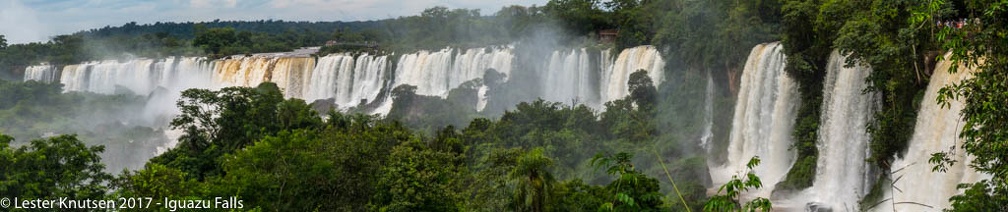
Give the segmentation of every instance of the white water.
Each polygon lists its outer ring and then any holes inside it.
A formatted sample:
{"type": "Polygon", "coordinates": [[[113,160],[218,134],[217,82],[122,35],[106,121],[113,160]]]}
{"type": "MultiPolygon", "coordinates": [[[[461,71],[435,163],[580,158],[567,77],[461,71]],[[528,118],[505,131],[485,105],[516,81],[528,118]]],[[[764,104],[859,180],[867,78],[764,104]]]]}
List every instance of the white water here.
{"type": "MultiPolygon", "coordinates": [[[[402,55],[397,63],[393,82],[387,90],[391,90],[401,85],[412,85],[417,87],[416,94],[432,96],[447,97],[449,91],[469,81],[482,78],[488,69],[492,69],[507,76],[511,74],[513,55],[513,46],[505,46],[501,47],[474,48],[463,51],[447,48],[435,52],[425,51],[402,55]]],[[[385,114],[391,109],[392,101],[388,95],[383,105],[376,109],[375,113],[385,114]]],[[[478,109],[486,104],[485,97],[480,96],[475,104],[478,109]]]]}
{"type": "Polygon", "coordinates": [[[877,101],[875,95],[862,93],[867,87],[865,80],[871,71],[869,67],[862,66],[844,67],[846,58],[837,51],[833,51],[829,59],[826,78],[823,84],[823,101],[817,146],[819,150],[817,165],[817,171],[813,186],[802,192],[798,199],[806,199],[801,202],[816,202],[829,207],[836,211],[858,211],[858,201],[871,189],[874,178],[869,176],[869,170],[870,164],[865,161],[869,154],[868,144],[870,137],[866,130],[869,122],[873,117],[873,112],[877,101]]]}
{"type": "Polygon", "coordinates": [[[941,107],[936,100],[938,92],[941,88],[971,77],[974,70],[961,68],[954,74],[947,73],[951,65],[947,58],[936,65],[935,70],[932,76],[919,110],[914,132],[904,157],[893,162],[892,167],[894,171],[893,178],[901,178],[893,185],[901,190],[887,189],[886,197],[894,199],[883,203],[873,210],[880,211],[940,211],[950,207],[949,198],[962,192],[956,189],[956,184],[976,182],[986,177],[966,165],[971,161],[962,149],[958,148],[962,143],[958,136],[963,125],[959,113],[963,108],[963,103],[959,101],[951,101],[950,107],[946,108],[941,107]],[[943,151],[947,152],[954,146],[954,154],[950,157],[958,162],[948,168],[947,173],[931,172],[933,165],[928,163],[931,154],[943,151]],[[893,209],[893,202],[897,203],[893,209]]]}
{"type": "Polygon", "coordinates": [[[376,100],[383,88],[385,81],[384,75],[387,69],[387,56],[374,56],[366,54],[359,56],[355,59],[353,56],[345,54],[335,54],[319,58],[318,63],[311,71],[308,84],[305,88],[306,96],[301,97],[310,100],[334,98],[335,102],[342,110],[357,105],[361,100],[370,101],[376,100]]]}
{"type": "Polygon", "coordinates": [[[64,85],[64,91],[81,91],[108,94],[114,93],[118,90],[124,89],[139,95],[149,95],[156,87],[181,89],[185,88],[204,87],[209,85],[209,75],[205,74],[208,67],[203,58],[169,58],[160,60],[144,59],[137,59],[121,62],[113,60],[89,62],[81,64],[64,66],[57,80],[64,85]]]}
{"type": "Polygon", "coordinates": [[[539,73],[542,88],[541,95],[543,99],[556,102],[584,104],[597,109],[602,109],[602,105],[606,102],[616,100],[629,95],[628,81],[631,74],[638,70],[645,70],[656,86],[660,85],[664,79],[663,74],[665,62],[658,51],[652,46],[640,46],[623,50],[614,60],[610,54],[610,50],[599,51],[597,59],[592,59],[593,53],[586,48],[553,51],[548,64],[539,73]]]}
{"type": "Polygon", "coordinates": [[[791,135],[798,103],[797,83],[784,72],[785,57],[778,42],[758,45],[753,48],[744,68],[730,135],[727,159],[725,164],[711,164],[710,171],[714,185],[720,185],[730,180],[732,175],[745,175],[747,161],[752,157],[759,156],[762,161],[754,171],[762,180],[764,188],[744,194],[745,197],[755,195],[768,198],[773,188],[785,175],[793,164],[795,159],[795,153],[787,148],[793,143],[791,135]]]}
{"type": "Polygon", "coordinates": [[[49,82],[54,82],[58,80],[59,74],[59,70],[52,66],[47,64],[42,65],[30,66],[26,68],[24,77],[24,81],[34,80],[36,81],[48,83],[49,82]]]}
{"type": "Polygon", "coordinates": [[[646,45],[623,50],[612,64],[611,68],[606,70],[608,78],[602,81],[602,98],[604,102],[612,101],[629,95],[628,81],[631,74],[641,69],[646,70],[656,87],[660,85],[664,79],[663,71],[665,63],[656,48],[652,46],[646,45]]]}
{"type": "Polygon", "coordinates": [[[554,51],[549,60],[548,67],[541,72],[542,98],[549,101],[568,103],[580,103],[595,106],[600,104],[598,75],[600,66],[592,64],[588,50],[581,48],[568,51],[554,51]]]}
{"type": "Polygon", "coordinates": [[[700,146],[710,153],[711,147],[711,140],[713,136],[713,107],[714,87],[714,83],[709,71],[707,73],[707,81],[705,97],[704,110],[704,120],[705,124],[702,135],[700,139],[700,146]]]}

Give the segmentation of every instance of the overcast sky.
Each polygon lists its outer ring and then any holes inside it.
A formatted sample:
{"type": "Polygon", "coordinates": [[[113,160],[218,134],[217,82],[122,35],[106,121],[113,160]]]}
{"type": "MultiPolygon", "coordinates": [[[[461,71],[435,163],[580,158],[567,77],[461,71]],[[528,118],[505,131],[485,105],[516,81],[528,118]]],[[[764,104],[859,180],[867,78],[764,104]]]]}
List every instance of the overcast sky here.
{"type": "Polygon", "coordinates": [[[423,9],[438,6],[457,8],[480,9],[482,15],[490,14],[507,5],[543,5],[549,0],[139,0],[0,0],[0,34],[6,35],[8,43],[20,43],[44,41],[55,35],[72,33],[83,30],[108,26],[119,26],[132,21],[142,24],[158,22],[211,21],[216,19],[225,20],[262,20],[267,19],[297,21],[343,21],[372,20],[419,14],[423,9]]]}

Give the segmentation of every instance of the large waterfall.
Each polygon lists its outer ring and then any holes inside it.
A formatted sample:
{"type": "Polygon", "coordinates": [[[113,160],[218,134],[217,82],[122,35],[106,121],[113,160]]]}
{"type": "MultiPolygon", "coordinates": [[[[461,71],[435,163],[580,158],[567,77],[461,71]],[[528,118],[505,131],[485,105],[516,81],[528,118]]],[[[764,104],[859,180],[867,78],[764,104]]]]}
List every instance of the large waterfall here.
{"type": "Polygon", "coordinates": [[[336,104],[344,109],[358,104],[361,100],[372,101],[377,99],[385,83],[385,75],[387,68],[387,56],[360,55],[355,59],[352,55],[344,54],[335,54],[319,58],[318,63],[314,68],[306,69],[311,71],[307,78],[308,82],[303,91],[306,95],[301,97],[310,100],[334,98],[336,104]]]}
{"type": "Polygon", "coordinates": [[[752,49],[742,74],[740,89],[733,119],[727,158],[725,164],[712,164],[711,175],[714,185],[720,185],[730,180],[732,175],[744,175],[746,164],[751,157],[758,156],[763,161],[754,171],[762,180],[764,187],[754,193],[759,196],[768,197],[773,188],[786,174],[795,161],[795,152],[788,150],[793,141],[791,135],[795,119],[795,115],[799,99],[796,82],[784,72],[785,57],[779,43],[759,44],[752,49]]]}
{"type": "MultiPolygon", "coordinates": [[[[599,76],[601,75],[601,66],[592,63],[591,57],[587,49],[581,48],[568,51],[556,51],[552,53],[547,68],[543,70],[541,81],[543,86],[542,95],[543,99],[551,101],[569,103],[573,101],[589,105],[596,106],[600,104],[599,76]]],[[[595,61],[601,61],[606,58],[600,58],[595,61]]]]}
{"type": "Polygon", "coordinates": [[[597,108],[601,108],[604,103],[622,98],[629,95],[628,81],[631,74],[639,70],[645,70],[656,86],[662,84],[665,63],[659,52],[652,46],[639,46],[623,50],[613,61],[610,54],[610,50],[601,50],[596,53],[585,48],[554,51],[546,67],[539,72],[542,89],[541,97],[546,100],[567,103],[575,102],[597,108]]]}
{"type": "Polygon", "coordinates": [[[56,81],[60,78],[58,77],[59,72],[54,66],[43,64],[44,65],[31,66],[26,68],[25,72],[24,81],[30,80],[34,80],[47,83],[56,81]]]}
{"type": "Polygon", "coordinates": [[[639,46],[632,48],[626,49],[621,52],[611,67],[605,70],[603,81],[603,87],[602,99],[606,102],[622,98],[629,95],[629,88],[627,83],[631,74],[639,70],[645,70],[656,86],[660,85],[664,78],[663,71],[665,64],[658,51],[652,46],[639,46]]]}
{"type": "Polygon", "coordinates": [[[944,87],[971,77],[974,70],[962,68],[953,74],[948,72],[951,65],[947,57],[937,64],[922,101],[914,131],[906,153],[903,158],[895,160],[892,165],[892,177],[900,179],[893,184],[894,188],[884,187],[886,198],[892,198],[891,202],[884,202],[873,210],[878,211],[893,211],[895,205],[895,211],[936,211],[950,207],[949,198],[961,192],[956,188],[957,184],[977,182],[985,177],[967,165],[970,160],[960,147],[962,143],[958,136],[963,125],[959,112],[963,109],[963,101],[951,101],[949,107],[944,108],[937,103],[938,91],[944,87]],[[947,152],[951,149],[955,151],[950,156],[957,162],[944,173],[932,171],[933,164],[928,163],[931,154],[943,151],[947,152]]]}
{"type": "Polygon", "coordinates": [[[875,178],[869,176],[869,170],[870,164],[865,161],[869,154],[868,147],[869,135],[866,130],[869,122],[873,117],[873,111],[876,105],[875,95],[863,92],[867,87],[866,78],[871,71],[869,67],[861,66],[845,67],[846,57],[835,51],[831,54],[826,70],[827,74],[823,86],[823,101],[817,146],[819,151],[817,165],[817,173],[812,187],[804,191],[806,200],[819,203],[829,207],[836,211],[858,211],[858,204],[862,197],[868,193],[875,178]]]}
{"type": "Polygon", "coordinates": [[[142,95],[147,95],[159,87],[166,88],[185,88],[204,87],[209,85],[209,75],[205,73],[209,67],[203,58],[169,58],[161,60],[138,59],[121,62],[113,60],[92,62],[65,66],[59,74],[52,68],[44,68],[48,65],[38,66],[32,66],[25,69],[33,73],[25,75],[25,80],[34,80],[52,82],[58,81],[64,85],[64,91],[84,91],[97,93],[110,94],[120,89],[142,95]],[[57,80],[50,76],[59,76],[57,80]]]}
{"type": "MultiPolygon", "coordinates": [[[[144,59],[97,61],[65,66],[61,69],[50,65],[29,66],[23,79],[63,83],[65,91],[82,91],[109,94],[119,91],[129,91],[145,96],[160,87],[175,92],[190,88],[218,88],[228,86],[254,86],[264,82],[275,82],[286,97],[304,99],[309,102],[327,98],[342,109],[357,106],[362,103],[384,102],[372,111],[381,114],[387,113],[392,106],[389,91],[400,85],[414,85],[418,94],[445,98],[450,90],[483,77],[488,69],[504,74],[506,81],[511,74],[515,47],[509,46],[461,49],[447,48],[437,51],[421,51],[399,55],[393,66],[391,55],[352,54],[342,53],[314,58],[306,54],[282,53],[270,53],[245,56],[238,55],[212,61],[201,58],[181,57],[162,59],[144,59]]],[[[557,50],[549,60],[542,63],[542,69],[534,70],[538,76],[542,98],[565,103],[572,100],[598,108],[605,102],[625,97],[629,93],[627,83],[630,74],[637,70],[646,70],[657,87],[663,80],[664,61],[654,46],[640,46],[626,49],[613,59],[609,50],[596,51],[584,48],[571,50],[557,50]]],[[[487,87],[478,81],[471,84],[479,93],[479,102],[475,104],[477,111],[486,105],[487,87]]]]}
{"type": "MultiPolygon", "coordinates": [[[[446,48],[436,52],[424,51],[402,55],[397,63],[393,83],[387,90],[391,90],[400,85],[412,85],[417,87],[416,94],[447,97],[449,91],[469,81],[482,78],[488,69],[492,69],[507,76],[511,74],[513,56],[513,46],[502,46],[504,47],[474,48],[462,51],[451,48],[446,48]]],[[[381,107],[375,111],[386,114],[391,108],[391,96],[389,96],[381,107]]],[[[477,106],[486,104],[484,97],[480,96],[477,106]]],[[[478,83],[480,90],[484,90],[482,83],[478,83]]]]}

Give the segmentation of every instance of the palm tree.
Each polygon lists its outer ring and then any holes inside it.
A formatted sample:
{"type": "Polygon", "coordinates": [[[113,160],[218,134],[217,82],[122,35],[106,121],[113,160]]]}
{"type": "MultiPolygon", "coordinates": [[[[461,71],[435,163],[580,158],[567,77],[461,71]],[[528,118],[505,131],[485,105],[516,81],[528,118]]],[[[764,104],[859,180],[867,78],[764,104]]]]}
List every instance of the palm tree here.
{"type": "Polygon", "coordinates": [[[545,211],[545,206],[548,199],[548,192],[552,189],[552,185],[554,181],[552,174],[548,172],[548,168],[553,165],[553,160],[545,156],[543,148],[536,148],[518,158],[516,165],[508,176],[516,183],[515,200],[519,211],[525,211],[540,212],[545,211]]]}

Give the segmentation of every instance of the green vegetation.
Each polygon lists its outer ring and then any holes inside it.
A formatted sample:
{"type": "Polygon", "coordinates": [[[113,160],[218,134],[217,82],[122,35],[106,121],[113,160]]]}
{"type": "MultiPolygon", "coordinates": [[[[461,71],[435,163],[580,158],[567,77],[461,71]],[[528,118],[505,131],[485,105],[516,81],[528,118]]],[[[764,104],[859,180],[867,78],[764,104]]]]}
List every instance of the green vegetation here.
{"type": "Polygon", "coordinates": [[[704,211],[754,211],[758,210],[766,212],[772,210],[772,204],[767,198],[759,197],[753,199],[743,205],[739,203],[739,195],[743,192],[753,189],[758,189],[763,186],[759,177],[752,172],[755,167],[759,165],[760,161],[759,157],[752,157],[746,165],[749,170],[744,178],[741,178],[736,175],[728,182],[720,187],[717,194],[711,197],[704,207],[704,211]]]}
{"type": "Polygon", "coordinates": [[[11,146],[12,137],[0,134],[0,163],[4,164],[0,169],[0,192],[8,196],[26,199],[54,199],[59,198],[82,199],[103,199],[108,189],[106,182],[112,179],[112,175],[103,172],[104,166],[101,162],[99,154],[105,150],[101,147],[87,147],[73,135],[66,135],[30,141],[31,144],[15,148],[11,146]]]}
{"type": "MultiPolygon", "coordinates": [[[[1003,106],[1008,105],[1008,86],[1003,82],[1008,81],[1008,74],[1004,70],[1008,62],[1008,22],[1004,18],[1008,13],[1005,9],[1008,3],[1003,1],[971,1],[955,6],[956,17],[966,18],[968,24],[961,28],[956,29],[949,27],[943,28],[937,33],[943,47],[951,51],[951,60],[955,66],[949,71],[957,71],[956,67],[975,68],[974,77],[942,89],[939,101],[947,108],[953,99],[964,102],[962,131],[960,137],[963,142],[961,146],[972,159],[968,165],[980,172],[991,175],[991,179],[969,184],[962,184],[958,187],[965,192],[952,198],[952,211],[991,211],[1006,210],[1008,191],[1008,155],[1005,145],[1008,140],[1008,110],[1003,106]]],[[[936,163],[936,169],[949,164],[948,153],[936,153],[930,162],[936,163]]],[[[926,7],[922,14],[933,15],[934,7],[926,7]]],[[[950,161],[954,163],[967,161],[950,161]]],[[[943,1],[937,1],[940,6],[943,1]]]]}

